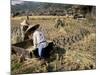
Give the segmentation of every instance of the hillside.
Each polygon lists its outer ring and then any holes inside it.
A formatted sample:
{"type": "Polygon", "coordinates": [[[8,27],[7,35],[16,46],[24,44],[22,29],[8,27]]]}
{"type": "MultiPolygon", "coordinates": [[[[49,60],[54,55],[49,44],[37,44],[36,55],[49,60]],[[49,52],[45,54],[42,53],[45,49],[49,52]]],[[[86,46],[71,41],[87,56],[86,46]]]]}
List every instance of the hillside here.
{"type": "Polygon", "coordinates": [[[20,16],[25,15],[23,16],[30,15],[28,16],[41,15],[51,15],[55,16],[56,15],[61,16],[65,16],[67,14],[72,14],[73,15],[75,13],[87,14],[88,12],[90,15],[91,12],[95,14],[95,6],[89,6],[79,5],[65,4],[51,3],[38,2],[34,2],[28,1],[30,2],[27,1],[25,1],[19,4],[11,5],[11,13],[16,16],[20,16]]]}
{"type": "Polygon", "coordinates": [[[24,13],[28,12],[37,13],[47,13],[48,11],[52,11],[51,12],[55,10],[53,9],[58,10],[62,10],[64,13],[67,9],[67,8],[71,7],[71,5],[61,4],[49,3],[35,2],[28,2],[24,1],[23,3],[14,5],[11,5],[11,12],[13,13],[17,12],[24,13]]]}

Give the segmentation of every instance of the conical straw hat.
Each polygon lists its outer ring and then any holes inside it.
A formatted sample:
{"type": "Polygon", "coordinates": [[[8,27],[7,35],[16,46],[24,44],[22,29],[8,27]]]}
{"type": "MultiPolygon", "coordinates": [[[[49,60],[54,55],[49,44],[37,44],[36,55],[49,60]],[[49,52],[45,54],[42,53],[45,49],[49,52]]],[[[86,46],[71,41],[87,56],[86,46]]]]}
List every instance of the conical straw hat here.
{"type": "Polygon", "coordinates": [[[28,20],[25,20],[20,23],[22,26],[26,26],[30,24],[26,21],[28,20]]]}
{"type": "Polygon", "coordinates": [[[40,25],[38,24],[34,25],[30,25],[25,32],[25,34],[29,34],[29,32],[33,31],[33,32],[38,28],[39,28],[40,25]]]}

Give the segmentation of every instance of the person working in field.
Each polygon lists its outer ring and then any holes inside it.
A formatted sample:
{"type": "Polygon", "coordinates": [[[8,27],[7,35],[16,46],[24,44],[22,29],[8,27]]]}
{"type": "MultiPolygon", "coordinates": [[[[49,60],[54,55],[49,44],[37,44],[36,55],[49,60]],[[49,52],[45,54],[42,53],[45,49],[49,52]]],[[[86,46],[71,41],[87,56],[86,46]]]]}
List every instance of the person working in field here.
{"type": "Polygon", "coordinates": [[[40,58],[40,59],[44,59],[45,55],[44,54],[45,48],[47,47],[47,43],[44,35],[43,32],[40,31],[39,28],[40,25],[38,24],[34,25],[30,25],[28,29],[27,29],[25,34],[29,36],[29,38],[32,38],[33,39],[34,49],[34,50],[38,50],[38,54],[40,58]]]}
{"type": "Polygon", "coordinates": [[[25,32],[27,29],[29,25],[30,24],[26,21],[28,20],[23,20],[20,24],[22,25],[20,26],[21,32],[21,36],[23,42],[25,39],[25,32]]]}

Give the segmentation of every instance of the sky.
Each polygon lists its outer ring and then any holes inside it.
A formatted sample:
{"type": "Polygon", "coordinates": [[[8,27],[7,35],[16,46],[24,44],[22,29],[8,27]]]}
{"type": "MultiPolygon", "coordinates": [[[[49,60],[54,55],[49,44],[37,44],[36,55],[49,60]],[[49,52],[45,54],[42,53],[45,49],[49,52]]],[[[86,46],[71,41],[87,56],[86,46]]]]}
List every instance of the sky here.
{"type": "Polygon", "coordinates": [[[20,0],[11,0],[11,4],[13,5],[22,3],[24,1],[20,0]]]}

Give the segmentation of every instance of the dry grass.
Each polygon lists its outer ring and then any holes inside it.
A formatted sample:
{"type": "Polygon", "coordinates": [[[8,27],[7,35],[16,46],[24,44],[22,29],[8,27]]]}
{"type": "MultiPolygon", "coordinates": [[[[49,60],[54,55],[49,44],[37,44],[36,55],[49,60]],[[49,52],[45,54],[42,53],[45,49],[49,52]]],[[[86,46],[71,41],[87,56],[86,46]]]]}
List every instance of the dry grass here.
{"type": "MultiPolygon", "coordinates": [[[[17,59],[14,59],[13,61],[13,58],[17,58],[15,57],[12,58],[12,73],[12,74],[25,73],[45,72],[63,71],[78,70],[84,70],[95,69],[96,67],[96,37],[96,33],[95,20],[91,21],[90,19],[82,20],[77,20],[70,18],[65,17],[67,16],[60,16],[60,18],[64,19],[65,25],[65,26],[58,29],[54,27],[55,25],[55,19],[59,17],[57,16],[31,16],[29,22],[32,26],[32,24],[37,24],[37,23],[41,25],[41,29],[45,34],[47,40],[55,40],[53,39],[58,38],[59,41],[58,42],[60,41],[60,37],[64,36],[68,37],[78,35],[80,31],[82,28],[89,31],[90,33],[82,38],[81,40],[77,41],[74,43],[70,45],[67,45],[61,46],[62,44],[59,46],[63,48],[55,48],[54,51],[55,52],[54,55],[51,55],[49,60],[43,64],[41,63],[43,62],[35,58],[32,59],[24,62],[23,63],[15,63],[15,61],[17,62],[17,59]],[[62,51],[66,50],[65,51],[65,52],[62,51]]],[[[17,35],[15,31],[14,30],[18,28],[19,25],[20,27],[20,22],[26,17],[16,17],[11,19],[12,22],[10,23],[13,25],[10,25],[16,28],[14,29],[13,27],[12,32],[12,37],[15,35],[20,36],[22,35],[17,35]]],[[[17,40],[15,39],[11,38],[13,40],[17,40]]],[[[13,44],[13,41],[12,42],[13,44]]]]}

